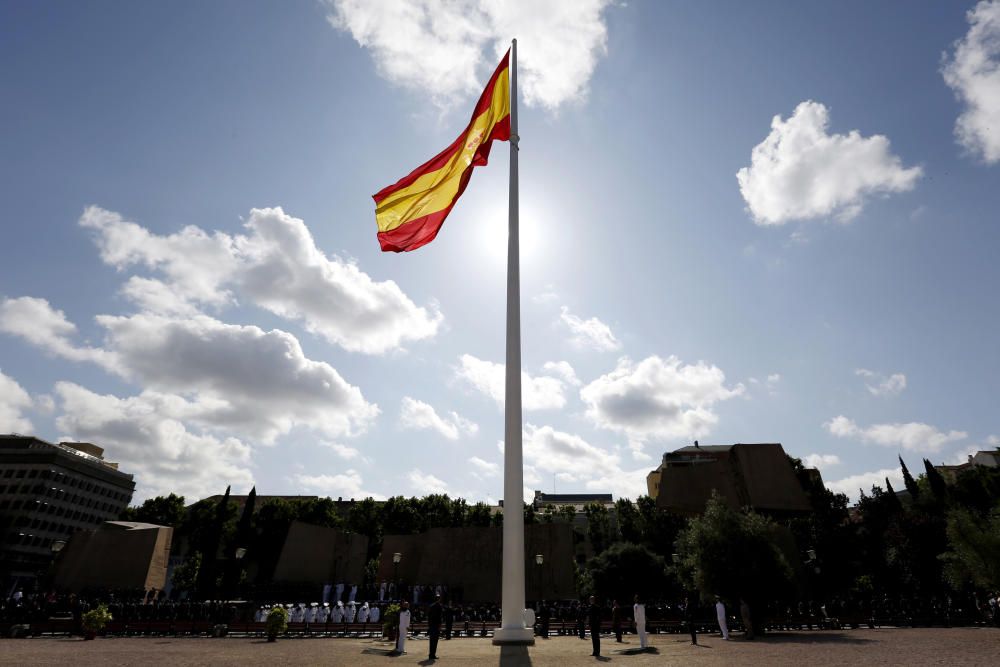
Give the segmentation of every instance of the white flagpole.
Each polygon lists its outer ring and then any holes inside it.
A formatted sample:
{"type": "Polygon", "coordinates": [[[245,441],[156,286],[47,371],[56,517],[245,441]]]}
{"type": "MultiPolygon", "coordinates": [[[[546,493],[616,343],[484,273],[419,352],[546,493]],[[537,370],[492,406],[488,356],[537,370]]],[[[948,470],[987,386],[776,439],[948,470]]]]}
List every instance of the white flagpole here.
{"type": "Polygon", "coordinates": [[[521,372],[519,285],[518,151],[516,67],[517,59],[517,43],[515,38],[512,42],[510,66],[510,162],[507,285],[506,376],[505,405],[503,542],[502,559],[502,612],[501,627],[494,633],[493,644],[533,644],[533,629],[525,626],[525,568],[523,492],[521,372]]]}

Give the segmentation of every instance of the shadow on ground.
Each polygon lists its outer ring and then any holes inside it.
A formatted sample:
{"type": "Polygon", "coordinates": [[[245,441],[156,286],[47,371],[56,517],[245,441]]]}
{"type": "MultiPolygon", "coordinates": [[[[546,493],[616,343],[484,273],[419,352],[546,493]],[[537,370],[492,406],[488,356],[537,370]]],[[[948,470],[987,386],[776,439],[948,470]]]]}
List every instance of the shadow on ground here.
{"type": "Polygon", "coordinates": [[[836,632],[834,633],[811,634],[789,633],[769,633],[754,640],[770,643],[803,644],[829,644],[862,645],[872,643],[876,640],[847,635],[843,633],[836,632]]]}
{"type": "Polygon", "coordinates": [[[513,646],[506,645],[501,646],[499,662],[500,667],[531,667],[532,663],[529,654],[527,646],[513,646]]]}

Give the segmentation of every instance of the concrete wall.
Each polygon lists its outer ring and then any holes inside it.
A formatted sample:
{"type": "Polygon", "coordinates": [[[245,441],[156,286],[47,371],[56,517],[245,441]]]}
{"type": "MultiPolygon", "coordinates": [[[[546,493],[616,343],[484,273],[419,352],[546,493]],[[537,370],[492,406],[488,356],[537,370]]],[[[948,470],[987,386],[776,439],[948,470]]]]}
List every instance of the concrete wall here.
{"type": "Polygon", "coordinates": [[[348,533],[332,528],[294,521],[289,530],[273,576],[274,581],[314,583],[329,583],[362,584],[368,544],[368,538],[363,535],[348,533]]]}
{"type": "Polygon", "coordinates": [[[86,588],[99,588],[164,589],[173,528],[147,525],[140,528],[131,528],[110,522],[93,530],[76,532],[59,555],[54,570],[54,584],[58,590],[77,592],[86,588]]]}
{"type": "MultiPolygon", "coordinates": [[[[502,528],[437,528],[418,535],[386,535],[383,541],[378,581],[394,581],[393,553],[400,552],[403,556],[398,569],[399,582],[408,585],[446,585],[453,591],[460,588],[465,601],[499,601],[501,592],[502,542],[502,528]]],[[[529,601],[539,598],[562,599],[574,597],[573,564],[574,547],[571,527],[563,523],[526,525],[525,550],[526,595],[529,601]],[[543,554],[544,564],[540,567],[535,564],[535,554],[543,554]]]]}

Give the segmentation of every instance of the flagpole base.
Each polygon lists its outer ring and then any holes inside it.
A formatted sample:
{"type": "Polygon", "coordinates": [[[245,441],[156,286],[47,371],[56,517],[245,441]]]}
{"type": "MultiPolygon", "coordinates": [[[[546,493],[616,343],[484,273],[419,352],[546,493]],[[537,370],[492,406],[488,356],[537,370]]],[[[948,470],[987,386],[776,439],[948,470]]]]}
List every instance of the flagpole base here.
{"type": "Polygon", "coordinates": [[[492,641],[492,645],[503,645],[532,646],[535,644],[533,628],[525,627],[500,627],[494,633],[492,641]]]}

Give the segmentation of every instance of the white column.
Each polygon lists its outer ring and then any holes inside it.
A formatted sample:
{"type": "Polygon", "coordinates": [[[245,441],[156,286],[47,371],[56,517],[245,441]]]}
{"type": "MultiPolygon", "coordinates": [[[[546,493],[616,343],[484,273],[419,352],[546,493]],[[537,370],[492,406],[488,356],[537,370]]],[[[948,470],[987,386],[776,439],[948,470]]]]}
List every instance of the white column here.
{"type": "Polygon", "coordinates": [[[533,629],[525,627],[524,618],[525,595],[522,439],[519,280],[518,158],[516,67],[516,38],[512,43],[510,66],[510,93],[511,97],[510,132],[509,230],[508,235],[505,425],[502,591],[502,610],[501,627],[494,633],[493,644],[534,644],[533,629]]]}

